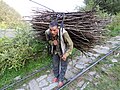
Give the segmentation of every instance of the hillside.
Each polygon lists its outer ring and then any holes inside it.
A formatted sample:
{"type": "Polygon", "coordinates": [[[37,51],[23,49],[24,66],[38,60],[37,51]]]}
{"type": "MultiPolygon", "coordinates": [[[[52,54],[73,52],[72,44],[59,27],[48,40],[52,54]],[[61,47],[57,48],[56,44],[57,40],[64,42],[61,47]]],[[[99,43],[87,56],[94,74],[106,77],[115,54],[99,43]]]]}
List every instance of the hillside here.
{"type": "Polygon", "coordinates": [[[0,28],[4,29],[8,28],[13,29],[11,28],[15,28],[19,26],[21,22],[21,20],[20,22],[21,18],[20,14],[11,7],[4,2],[5,1],[0,0],[0,28]]]}

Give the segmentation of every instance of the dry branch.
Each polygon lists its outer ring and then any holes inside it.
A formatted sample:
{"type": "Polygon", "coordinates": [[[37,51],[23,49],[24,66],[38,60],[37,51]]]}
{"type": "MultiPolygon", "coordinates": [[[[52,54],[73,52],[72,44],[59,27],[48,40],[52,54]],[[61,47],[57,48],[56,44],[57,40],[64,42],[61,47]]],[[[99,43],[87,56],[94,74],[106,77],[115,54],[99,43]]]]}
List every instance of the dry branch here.
{"type": "MultiPolygon", "coordinates": [[[[84,12],[74,12],[64,13],[65,14],[64,27],[68,32],[70,36],[73,41],[74,45],[74,47],[82,51],[83,53],[83,51],[87,51],[91,48],[98,42],[101,35],[102,29],[105,25],[106,24],[106,20],[103,20],[97,19],[97,14],[96,16],[94,11],[86,11],[84,12]]],[[[61,23],[63,18],[63,12],[58,12],[42,11],[34,11],[35,15],[31,16],[33,17],[31,22],[32,24],[32,26],[37,33],[37,35],[36,33],[37,38],[44,40],[45,40],[45,30],[47,30],[50,22],[52,21],[50,20],[55,20],[56,18],[57,17],[58,17],[57,20],[60,26],[61,23]]]]}

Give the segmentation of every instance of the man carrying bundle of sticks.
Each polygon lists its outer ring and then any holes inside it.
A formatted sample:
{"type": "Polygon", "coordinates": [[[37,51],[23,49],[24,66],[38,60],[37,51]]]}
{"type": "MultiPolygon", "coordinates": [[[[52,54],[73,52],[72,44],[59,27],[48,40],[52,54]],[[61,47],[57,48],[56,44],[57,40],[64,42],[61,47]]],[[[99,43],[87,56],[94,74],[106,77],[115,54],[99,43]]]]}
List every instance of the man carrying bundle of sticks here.
{"type": "Polygon", "coordinates": [[[72,53],[73,45],[73,43],[67,31],[62,27],[59,28],[58,25],[57,21],[52,21],[49,25],[49,29],[45,31],[46,39],[48,41],[51,46],[51,51],[50,51],[53,57],[52,62],[53,60],[53,71],[55,78],[54,77],[53,82],[58,82],[58,86],[61,87],[64,83],[63,84],[65,73],[67,68],[68,60],[67,61],[68,56],[72,53]]]}

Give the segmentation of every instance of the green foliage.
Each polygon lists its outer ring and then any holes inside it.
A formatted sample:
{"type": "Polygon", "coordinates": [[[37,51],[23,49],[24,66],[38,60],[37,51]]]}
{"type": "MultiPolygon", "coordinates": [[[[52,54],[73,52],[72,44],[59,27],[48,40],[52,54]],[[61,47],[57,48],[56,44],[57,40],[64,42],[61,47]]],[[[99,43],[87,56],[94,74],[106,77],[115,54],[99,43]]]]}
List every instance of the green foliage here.
{"type": "Polygon", "coordinates": [[[112,23],[108,24],[110,25],[107,25],[106,29],[107,28],[111,31],[106,33],[108,34],[106,35],[111,36],[115,36],[120,35],[120,12],[118,15],[114,16],[112,23]]]}
{"type": "Polygon", "coordinates": [[[17,33],[16,37],[12,39],[4,37],[5,38],[0,38],[0,70],[0,87],[4,86],[4,85],[12,83],[10,82],[15,82],[14,79],[15,77],[19,76],[23,77],[27,75],[36,70],[40,69],[40,68],[49,64],[50,64],[51,60],[50,59],[52,58],[48,57],[46,49],[46,43],[42,41],[40,41],[33,37],[34,35],[34,33],[30,31],[29,32],[29,27],[28,30],[18,30],[16,31],[17,33]]]}
{"type": "MultiPolygon", "coordinates": [[[[0,74],[3,74],[6,69],[12,69],[19,70],[22,66],[23,68],[25,64],[31,60],[37,59],[34,57],[37,57],[38,54],[41,55],[39,54],[41,50],[42,52],[45,47],[44,43],[42,42],[37,41],[39,40],[35,40],[28,30],[19,30],[17,36],[15,38],[11,39],[5,37],[0,39],[0,48],[1,46],[0,51],[0,74]]],[[[43,56],[42,54],[41,56],[43,56]]]]}
{"type": "Polygon", "coordinates": [[[93,6],[94,8],[95,2],[94,4],[93,0],[84,0],[84,2],[86,5],[85,10],[92,10],[93,6]]]}
{"type": "Polygon", "coordinates": [[[104,61],[103,63],[103,60],[101,65],[101,62],[97,68],[99,70],[96,72],[99,72],[99,76],[101,77],[97,78],[94,78],[92,82],[91,81],[89,85],[86,85],[88,86],[84,89],[87,90],[119,90],[120,88],[120,73],[119,75],[120,69],[119,70],[120,66],[120,62],[119,62],[120,55],[116,57],[115,57],[111,55],[112,56],[107,57],[104,61]],[[106,64],[107,65],[113,65],[113,66],[108,68],[108,70],[107,68],[105,72],[104,73],[101,69],[101,67],[104,67],[102,66],[106,64]],[[114,63],[109,60],[113,60],[111,59],[115,58],[119,61],[118,62],[114,63]]]}
{"type": "MultiPolygon", "coordinates": [[[[39,56],[37,60],[29,60],[29,63],[25,64],[25,66],[16,72],[16,70],[14,69],[9,69],[5,71],[3,76],[0,77],[0,88],[4,86],[5,85],[7,85],[13,82],[17,82],[14,80],[15,77],[20,76],[22,78],[30,74],[36,70],[38,70],[42,67],[46,66],[46,65],[50,64],[51,59],[50,61],[50,59],[52,58],[48,57],[47,56],[46,54],[45,54],[41,56],[45,56],[41,58],[39,56]]],[[[27,78],[30,79],[34,77],[29,77],[31,78],[27,78]]],[[[10,90],[15,90],[13,88],[10,90]]]]}
{"type": "Polygon", "coordinates": [[[21,75],[19,76],[24,76],[43,66],[48,65],[46,64],[50,63],[50,57],[47,56],[47,52],[45,48],[46,47],[45,45],[46,43],[42,41],[36,40],[34,37],[34,33],[29,30],[31,29],[29,24],[23,21],[21,21],[21,17],[14,9],[10,7],[2,0],[0,0],[0,28],[5,29],[16,29],[17,35],[16,33],[16,37],[11,39],[6,37],[0,38],[0,87],[6,84],[11,83],[11,82],[16,76],[21,75]]]}
{"type": "Polygon", "coordinates": [[[91,10],[95,7],[97,8],[95,8],[97,12],[96,14],[98,15],[98,18],[102,19],[106,19],[107,17],[108,20],[112,20],[112,22],[108,25],[106,27],[107,31],[104,31],[106,32],[102,34],[105,35],[109,37],[111,37],[115,36],[120,35],[120,12],[119,14],[120,9],[120,5],[117,4],[120,4],[120,0],[84,0],[84,1],[86,5],[85,10],[91,10]],[[112,14],[116,14],[117,15],[112,15],[112,14]]]}
{"type": "Polygon", "coordinates": [[[102,1],[97,0],[97,3],[99,1],[101,3],[97,4],[101,7],[99,8],[105,12],[109,12],[107,13],[114,15],[112,14],[116,14],[120,12],[120,0],[100,0],[102,1]]]}
{"type": "Polygon", "coordinates": [[[23,27],[23,24],[26,24],[21,21],[21,17],[19,13],[14,10],[14,9],[9,6],[4,2],[2,1],[4,0],[0,0],[0,28],[5,29],[10,28],[11,29],[20,27],[20,29],[22,25],[23,27]]]}
{"type": "Polygon", "coordinates": [[[108,14],[112,14],[112,15],[116,14],[120,12],[120,0],[84,0],[84,1],[87,6],[86,7],[91,9],[96,7],[99,6],[100,10],[101,10],[108,13],[108,14]]]}

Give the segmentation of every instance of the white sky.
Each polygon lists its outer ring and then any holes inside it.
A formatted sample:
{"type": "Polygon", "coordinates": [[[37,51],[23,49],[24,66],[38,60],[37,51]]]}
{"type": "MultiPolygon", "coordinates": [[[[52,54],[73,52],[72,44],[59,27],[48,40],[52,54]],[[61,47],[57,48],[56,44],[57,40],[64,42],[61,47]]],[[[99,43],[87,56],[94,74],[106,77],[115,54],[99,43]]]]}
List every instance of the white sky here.
{"type": "MultiPolygon", "coordinates": [[[[84,6],[84,5],[83,1],[85,0],[32,0],[46,6],[58,12],[69,12],[76,11],[74,10],[76,6],[82,6],[80,7],[84,6]]],[[[37,7],[42,8],[44,7],[41,7],[41,6],[34,3],[28,0],[2,0],[4,1],[10,6],[12,7],[17,11],[23,16],[26,16],[32,14],[31,11],[32,13],[32,8],[37,7]]]]}

